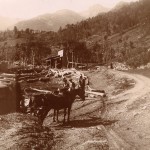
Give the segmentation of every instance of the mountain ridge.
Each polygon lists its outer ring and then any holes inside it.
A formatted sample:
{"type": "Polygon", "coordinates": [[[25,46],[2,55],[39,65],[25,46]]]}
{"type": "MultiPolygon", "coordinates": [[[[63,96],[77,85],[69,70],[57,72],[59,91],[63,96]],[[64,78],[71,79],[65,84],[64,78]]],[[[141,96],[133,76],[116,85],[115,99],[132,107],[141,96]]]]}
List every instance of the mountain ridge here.
{"type": "Polygon", "coordinates": [[[56,12],[52,13],[47,13],[36,16],[32,18],[26,19],[18,19],[18,20],[14,18],[10,19],[14,21],[10,21],[9,17],[8,20],[6,17],[5,21],[1,21],[3,20],[0,18],[1,26],[0,25],[0,30],[13,29],[15,25],[19,30],[23,29],[24,31],[27,27],[28,28],[35,30],[52,31],[58,31],[58,30],[61,26],[62,28],[66,26],[68,24],[74,24],[81,21],[86,19],[90,17],[93,17],[101,13],[109,11],[109,9],[102,6],[103,5],[97,4],[95,4],[93,5],[84,11],[80,12],[76,12],[72,10],[66,9],[57,10],[56,12]]]}
{"type": "Polygon", "coordinates": [[[113,10],[117,10],[122,8],[123,7],[128,5],[129,3],[130,2],[121,1],[117,3],[113,9],[113,10]]]}
{"type": "Polygon", "coordinates": [[[57,30],[61,27],[65,27],[65,25],[69,24],[73,24],[78,22],[84,19],[85,18],[81,16],[77,13],[71,10],[64,9],[62,10],[57,11],[54,13],[49,13],[45,14],[35,17],[34,18],[19,22],[16,24],[14,25],[19,29],[24,29],[28,28],[36,30],[53,31],[59,31],[57,30]]]}
{"type": "Polygon", "coordinates": [[[82,12],[81,11],[82,16],[84,16],[86,18],[94,17],[100,13],[104,13],[109,11],[109,9],[99,4],[96,4],[90,7],[86,10],[82,12]]]}

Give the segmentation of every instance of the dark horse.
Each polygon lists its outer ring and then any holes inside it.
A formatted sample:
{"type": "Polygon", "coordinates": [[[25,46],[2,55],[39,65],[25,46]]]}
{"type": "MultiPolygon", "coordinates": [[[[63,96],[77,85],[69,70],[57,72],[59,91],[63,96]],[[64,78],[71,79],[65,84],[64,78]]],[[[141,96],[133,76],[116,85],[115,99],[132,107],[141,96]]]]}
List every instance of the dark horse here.
{"type": "MultiPolygon", "coordinates": [[[[40,114],[39,117],[40,121],[43,123],[44,120],[48,113],[51,109],[54,109],[54,116],[53,121],[55,121],[55,117],[56,111],[59,112],[60,109],[64,109],[64,121],[65,123],[65,119],[67,110],[68,108],[68,123],[70,120],[70,113],[72,105],[77,95],[83,100],[85,100],[85,96],[83,90],[79,88],[80,89],[75,89],[70,91],[66,91],[63,95],[45,94],[34,97],[33,101],[32,99],[32,104],[31,104],[33,109],[40,107],[43,107],[42,111],[38,114],[40,114]]],[[[58,122],[58,114],[57,112],[57,120],[58,122]]]]}

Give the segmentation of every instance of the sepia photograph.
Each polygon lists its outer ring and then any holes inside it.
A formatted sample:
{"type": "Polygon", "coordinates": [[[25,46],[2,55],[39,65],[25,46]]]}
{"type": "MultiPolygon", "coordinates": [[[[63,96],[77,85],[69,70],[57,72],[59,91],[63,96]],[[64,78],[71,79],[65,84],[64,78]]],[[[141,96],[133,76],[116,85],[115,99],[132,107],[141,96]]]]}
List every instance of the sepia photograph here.
{"type": "Polygon", "coordinates": [[[150,150],[150,0],[0,0],[0,150],[150,150]]]}

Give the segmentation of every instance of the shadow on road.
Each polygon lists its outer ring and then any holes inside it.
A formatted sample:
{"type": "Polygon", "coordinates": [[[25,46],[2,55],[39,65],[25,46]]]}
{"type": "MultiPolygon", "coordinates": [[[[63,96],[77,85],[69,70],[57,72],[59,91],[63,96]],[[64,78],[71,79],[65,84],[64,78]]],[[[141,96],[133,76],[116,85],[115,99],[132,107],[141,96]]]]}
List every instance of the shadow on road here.
{"type": "Polygon", "coordinates": [[[55,126],[58,130],[64,128],[82,128],[91,127],[99,125],[105,125],[103,126],[112,125],[114,123],[115,123],[119,120],[105,120],[100,118],[92,117],[94,118],[83,120],[74,120],[69,122],[71,123],[59,124],[55,126]]]}

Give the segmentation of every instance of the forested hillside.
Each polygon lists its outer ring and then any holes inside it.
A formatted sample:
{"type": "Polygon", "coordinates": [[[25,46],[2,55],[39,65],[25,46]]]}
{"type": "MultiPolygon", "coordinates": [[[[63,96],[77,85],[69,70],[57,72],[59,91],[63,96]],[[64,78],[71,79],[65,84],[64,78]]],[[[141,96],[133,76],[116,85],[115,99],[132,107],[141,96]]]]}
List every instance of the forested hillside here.
{"type": "Polygon", "coordinates": [[[90,18],[75,25],[69,25],[64,29],[59,29],[58,35],[62,41],[82,41],[86,42],[87,47],[92,55],[93,61],[101,62],[105,63],[113,61],[117,61],[126,62],[130,65],[136,67],[142,64],[146,64],[149,60],[149,51],[147,51],[150,47],[149,41],[150,29],[150,0],[139,0],[141,1],[134,2],[123,6],[119,9],[114,9],[108,13],[104,13],[92,18],[90,18]]]}
{"type": "Polygon", "coordinates": [[[106,13],[101,14],[95,17],[80,22],[76,24],[69,24],[64,28],[60,28],[58,32],[48,32],[40,31],[40,32],[28,29],[24,30],[19,30],[15,27],[13,31],[9,31],[1,32],[0,35],[1,59],[6,60],[10,59],[15,61],[25,59],[21,61],[25,61],[31,64],[33,57],[33,55],[36,62],[51,54],[53,47],[63,48],[68,55],[69,56],[74,51],[74,60],[78,62],[84,62],[109,63],[114,61],[125,62],[131,66],[137,67],[143,64],[147,64],[150,59],[150,43],[150,0],[141,0],[136,2],[125,5],[118,9],[114,9],[106,13]],[[7,57],[9,53],[11,56],[7,57]]]}

